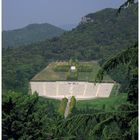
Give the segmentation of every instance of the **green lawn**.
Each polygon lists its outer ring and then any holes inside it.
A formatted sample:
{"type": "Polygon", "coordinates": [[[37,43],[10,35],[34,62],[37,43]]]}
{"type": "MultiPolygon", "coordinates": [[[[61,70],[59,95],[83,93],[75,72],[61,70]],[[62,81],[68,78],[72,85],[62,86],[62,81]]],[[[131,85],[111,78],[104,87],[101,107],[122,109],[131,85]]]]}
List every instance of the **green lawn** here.
{"type": "Polygon", "coordinates": [[[61,80],[65,80],[66,78],[66,72],[55,72],[53,69],[56,64],[57,63],[50,63],[49,65],[40,72],[33,77],[32,79],[33,81],[40,80],[38,81],[42,80],[51,81],[61,80]]]}
{"type": "MultiPolygon", "coordinates": [[[[126,93],[122,93],[122,94],[115,96],[112,95],[111,97],[107,98],[101,98],[89,100],[84,100],[76,101],[76,108],[79,109],[86,109],[88,106],[89,110],[91,108],[97,109],[99,110],[104,108],[107,111],[111,111],[115,109],[121,104],[126,103],[127,98],[127,94],[126,93]]],[[[61,100],[53,99],[46,98],[42,97],[39,97],[40,103],[41,104],[45,104],[43,103],[47,102],[51,103],[54,106],[56,111],[58,110],[61,100]]]]}
{"type": "Polygon", "coordinates": [[[122,93],[122,94],[115,96],[114,96],[107,98],[101,98],[89,100],[83,100],[85,101],[80,100],[82,101],[77,101],[76,106],[78,109],[84,109],[85,107],[85,110],[88,106],[88,108],[101,109],[102,109],[104,105],[105,109],[105,110],[110,111],[108,110],[113,110],[119,106],[120,104],[125,103],[127,98],[127,94],[126,93],[122,93]]]}
{"type": "MultiPolygon", "coordinates": [[[[59,81],[63,80],[61,81],[66,81],[67,79],[67,72],[60,72],[54,71],[55,66],[58,65],[62,65],[62,66],[67,64],[67,62],[52,62],[54,63],[50,63],[47,67],[37,74],[31,79],[34,81],[59,81]]],[[[91,81],[91,82],[95,81],[95,77],[97,73],[100,68],[99,64],[97,62],[93,62],[93,61],[91,62],[79,62],[80,65],[89,65],[93,67],[92,71],[90,72],[79,72],[78,77],[78,81],[91,81]]],[[[113,82],[113,80],[111,80],[111,78],[107,75],[106,74],[103,81],[109,82],[113,82]]]]}

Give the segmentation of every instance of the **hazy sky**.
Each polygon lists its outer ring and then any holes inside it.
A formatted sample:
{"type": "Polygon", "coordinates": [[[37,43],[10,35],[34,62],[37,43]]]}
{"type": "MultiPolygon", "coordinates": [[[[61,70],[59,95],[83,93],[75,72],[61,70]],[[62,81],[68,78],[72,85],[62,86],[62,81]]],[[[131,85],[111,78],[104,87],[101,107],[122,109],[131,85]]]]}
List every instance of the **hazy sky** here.
{"type": "Polygon", "coordinates": [[[110,8],[110,7],[114,8],[118,8],[121,4],[125,2],[127,0],[2,0],[2,18],[3,28],[4,30],[20,28],[32,23],[49,23],[54,25],[59,26],[67,24],[78,24],[80,21],[81,17],[86,15],[86,14],[100,10],[106,8],[110,8]]]}

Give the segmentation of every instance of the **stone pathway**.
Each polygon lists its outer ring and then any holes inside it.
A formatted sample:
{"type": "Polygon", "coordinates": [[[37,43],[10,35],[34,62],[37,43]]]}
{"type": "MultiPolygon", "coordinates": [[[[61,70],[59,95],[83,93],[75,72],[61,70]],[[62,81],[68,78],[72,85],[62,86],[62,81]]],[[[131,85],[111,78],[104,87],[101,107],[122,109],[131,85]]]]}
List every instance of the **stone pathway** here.
{"type": "Polygon", "coordinates": [[[71,97],[69,97],[68,100],[67,104],[64,115],[64,119],[65,117],[66,119],[69,113],[69,109],[71,97]]]}

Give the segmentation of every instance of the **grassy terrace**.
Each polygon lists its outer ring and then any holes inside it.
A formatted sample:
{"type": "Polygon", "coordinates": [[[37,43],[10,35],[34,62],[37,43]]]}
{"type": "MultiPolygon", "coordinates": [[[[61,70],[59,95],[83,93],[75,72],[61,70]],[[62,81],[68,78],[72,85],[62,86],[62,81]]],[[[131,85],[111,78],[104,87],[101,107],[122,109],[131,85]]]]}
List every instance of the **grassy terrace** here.
{"type": "Polygon", "coordinates": [[[126,103],[127,98],[127,94],[125,93],[115,96],[112,96],[108,98],[101,98],[89,100],[83,100],[85,101],[80,100],[82,101],[77,101],[76,106],[78,109],[84,109],[84,108],[86,109],[87,107],[90,108],[100,109],[105,108],[103,109],[109,111],[113,110],[119,106],[120,104],[125,103],[126,103]]]}
{"type": "MultiPolygon", "coordinates": [[[[108,98],[102,98],[87,100],[82,100],[76,101],[76,108],[79,109],[87,109],[87,108],[91,109],[93,108],[98,110],[103,109],[105,110],[103,111],[110,111],[114,110],[120,105],[124,103],[126,103],[127,99],[127,93],[123,93],[115,96],[112,96],[108,98]]],[[[46,102],[47,102],[51,103],[54,107],[56,111],[57,111],[60,105],[60,103],[61,101],[56,99],[52,99],[41,97],[38,99],[40,100],[40,104],[42,104],[46,102]]]]}
{"type": "MultiPolygon", "coordinates": [[[[67,72],[57,72],[53,69],[57,66],[62,66],[63,68],[63,66],[68,64],[68,62],[54,62],[52,63],[51,63],[45,68],[40,72],[32,78],[32,81],[66,81],[67,79],[67,72]]],[[[78,81],[89,81],[93,82],[95,81],[95,77],[100,67],[97,62],[79,62],[79,65],[88,65],[92,66],[92,71],[88,72],[78,72],[78,81]]],[[[111,78],[107,75],[106,74],[103,81],[106,82],[112,82],[111,78]]]]}

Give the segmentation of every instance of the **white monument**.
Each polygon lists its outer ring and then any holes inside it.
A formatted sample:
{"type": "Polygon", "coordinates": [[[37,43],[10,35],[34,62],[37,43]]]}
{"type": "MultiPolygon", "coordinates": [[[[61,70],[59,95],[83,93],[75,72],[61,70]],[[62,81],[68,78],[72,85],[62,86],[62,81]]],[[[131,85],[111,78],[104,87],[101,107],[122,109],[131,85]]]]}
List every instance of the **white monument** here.
{"type": "Polygon", "coordinates": [[[76,69],[76,67],[75,66],[71,66],[70,69],[71,71],[75,71],[76,69]]]}

